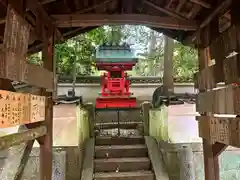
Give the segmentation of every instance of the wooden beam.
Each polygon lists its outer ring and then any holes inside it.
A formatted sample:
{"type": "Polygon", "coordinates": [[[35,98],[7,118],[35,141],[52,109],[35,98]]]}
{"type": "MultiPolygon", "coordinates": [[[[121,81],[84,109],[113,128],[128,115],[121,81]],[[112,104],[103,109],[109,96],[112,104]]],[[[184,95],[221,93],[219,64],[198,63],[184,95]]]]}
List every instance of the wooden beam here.
{"type": "Polygon", "coordinates": [[[238,99],[240,99],[240,86],[229,85],[225,87],[220,89],[213,90],[206,92],[198,94],[197,100],[196,104],[197,112],[201,113],[210,112],[214,114],[225,114],[236,115],[240,114],[240,107],[238,104],[238,99]]]}
{"type": "Polygon", "coordinates": [[[187,14],[187,18],[190,19],[194,19],[201,9],[201,7],[195,4],[191,11],[187,14]]]}
{"type": "MultiPolygon", "coordinates": [[[[62,40],[62,36],[59,30],[55,27],[54,26],[51,19],[48,15],[48,14],[43,7],[43,4],[52,2],[58,0],[44,0],[41,2],[40,2],[37,0],[27,0],[25,4],[25,8],[32,11],[38,19],[40,15],[42,20],[42,24],[46,24],[44,25],[49,28],[53,28],[56,32],[58,40],[62,40]]],[[[11,4],[14,9],[19,10],[19,8],[17,4],[16,4],[14,0],[10,0],[9,2],[6,0],[1,0],[0,2],[7,8],[8,3],[11,4]]],[[[40,35],[42,34],[36,33],[40,38],[42,41],[42,37],[44,36],[40,35]]],[[[26,18],[24,16],[24,12],[21,14],[22,18],[26,18]]],[[[37,29],[33,29],[37,31],[37,29]]]]}
{"type": "MultiPolygon", "coordinates": [[[[45,10],[42,4],[37,0],[28,0],[26,4],[26,8],[27,8],[33,12],[37,18],[37,21],[41,21],[36,23],[41,27],[36,27],[36,31],[38,32],[39,30],[40,32],[42,31],[46,32],[45,28],[52,29],[56,32],[57,38],[58,40],[62,40],[62,36],[60,32],[55,26],[53,23],[52,19],[50,18],[48,14],[45,10]]],[[[42,33],[41,35],[42,41],[44,37],[44,36],[42,33]]]]}
{"type": "MultiPolygon", "coordinates": [[[[48,92],[46,89],[42,89],[42,95],[46,96],[47,100],[45,110],[45,121],[43,122],[47,127],[48,130],[46,135],[40,139],[39,138],[40,150],[40,179],[48,180],[52,180],[52,161],[53,159],[52,154],[53,134],[53,94],[52,92],[48,92]]],[[[54,45],[55,31],[51,31],[47,33],[51,36],[46,36],[44,42],[43,54],[44,64],[44,68],[54,73],[55,75],[55,65],[56,65],[54,61],[54,45]]],[[[52,80],[52,84],[54,88],[54,80],[52,80]]]]}
{"type": "Polygon", "coordinates": [[[106,14],[68,14],[66,15],[53,15],[52,18],[55,19],[55,23],[57,27],[65,28],[66,27],[72,27],[93,26],[100,26],[108,24],[116,25],[117,24],[131,24],[138,25],[136,24],[144,25],[142,24],[152,27],[157,27],[162,28],[179,30],[192,31],[196,30],[197,26],[197,22],[193,20],[178,20],[174,18],[145,15],[135,14],[116,14],[112,15],[106,14]]]}
{"type": "Polygon", "coordinates": [[[172,4],[174,0],[168,0],[170,1],[165,1],[167,2],[165,6],[166,8],[170,8],[170,7],[172,4]]]}
{"type": "Polygon", "coordinates": [[[232,0],[225,0],[220,4],[218,5],[216,9],[214,9],[210,15],[201,23],[200,28],[204,28],[205,27],[210,23],[212,19],[218,15],[223,9],[227,9],[231,4],[232,0]]]}
{"type": "Polygon", "coordinates": [[[47,4],[58,1],[59,0],[41,0],[41,4],[44,4],[42,5],[47,4]]]}
{"type": "Polygon", "coordinates": [[[3,150],[15,145],[19,145],[20,144],[43,136],[46,135],[47,131],[47,130],[46,126],[41,126],[37,128],[36,128],[21,132],[0,137],[0,150],[3,150]]]}
{"type": "Polygon", "coordinates": [[[200,32],[200,30],[208,25],[214,17],[216,17],[223,9],[227,9],[231,4],[232,0],[225,0],[221,2],[212,12],[208,17],[204,19],[204,20],[200,25],[197,31],[192,35],[187,37],[184,41],[184,43],[189,44],[190,42],[190,44],[194,41],[196,41],[197,36],[200,32]]]}
{"type": "Polygon", "coordinates": [[[165,8],[161,7],[156,4],[151,2],[148,0],[143,0],[144,3],[162,12],[170,16],[180,20],[186,20],[186,18],[180,15],[165,8]]]}
{"type": "Polygon", "coordinates": [[[178,13],[182,10],[181,9],[186,2],[188,0],[179,0],[179,2],[176,8],[176,12],[178,13]]]}
{"type": "Polygon", "coordinates": [[[101,6],[110,2],[114,0],[104,0],[106,1],[102,1],[89,7],[82,9],[76,12],[76,14],[79,14],[88,12],[99,7],[101,7],[101,6]]]}
{"type": "Polygon", "coordinates": [[[203,148],[204,162],[205,180],[220,180],[219,160],[218,154],[214,152],[221,152],[227,147],[223,144],[222,146],[219,146],[215,144],[213,144],[206,139],[203,138],[203,148]]]}
{"type": "MultiPolygon", "coordinates": [[[[203,138],[203,148],[204,162],[205,180],[219,180],[219,166],[218,157],[217,155],[213,153],[214,147],[214,146],[210,140],[203,138]]],[[[201,71],[209,66],[210,58],[209,52],[209,48],[200,48],[199,46],[198,51],[199,70],[201,71]]],[[[210,134],[210,129],[206,129],[201,127],[209,123],[208,119],[203,119],[206,121],[198,121],[202,123],[199,124],[199,136],[202,136],[203,133],[205,138],[207,136],[210,134]]],[[[206,87],[202,87],[198,89],[200,93],[206,93],[206,87]]],[[[212,116],[212,113],[208,113],[204,112],[205,113],[201,113],[200,112],[201,116],[206,117],[207,115],[212,116]]],[[[196,109],[198,108],[199,104],[197,101],[196,105],[196,109]]],[[[208,103],[209,102],[205,101],[206,105],[208,105],[208,103]]],[[[200,33],[200,38],[202,37],[200,33]]]]}
{"type": "Polygon", "coordinates": [[[24,172],[24,170],[26,166],[31,153],[32,147],[33,149],[34,140],[31,140],[26,143],[26,148],[25,146],[24,151],[21,158],[18,168],[17,173],[15,175],[14,180],[21,180],[24,172]]]}
{"type": "Polygon", "coordinates": [[[205,8],[206,8],[210,9],[211,7],[211,5],[205,1],[201,0],[189,0],[189,1],[199,5],[205,8]]]}

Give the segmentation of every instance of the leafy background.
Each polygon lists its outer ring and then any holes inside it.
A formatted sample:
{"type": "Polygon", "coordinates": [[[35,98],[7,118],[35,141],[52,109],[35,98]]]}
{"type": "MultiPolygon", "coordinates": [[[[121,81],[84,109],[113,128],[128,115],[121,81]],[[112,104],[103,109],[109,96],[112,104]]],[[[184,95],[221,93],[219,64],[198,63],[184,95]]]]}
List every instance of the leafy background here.
{"type": "MultiPolygon", "coordinates": [[[[81,34],[66,41],[64,43],[55,45],[55,55],[57,66],[57,73],[63,75],[84,76],[95,75],[99,75],[102,73],[97,71],[95,67],[94,56],[95,50],[97,46],[103,43],[111,43],[120,44],[125,42],[131,45],[135,50],[139,56],[139,61],[130,73],[133,76],[163,76],[164,58],[164,51],[165,39],[164,35],[144,26],[139,26],[126,25],[122,26],[106,26],[100,27],[83,34],[81,34]]],[[[197,53],[195,49],[185,46],[175,40],[172,49],[172,53],[168,51],[167,53],[173,54],[172,58],[173,64],[173,77],[175,82],[192,82],[194,73],[197,71],[197,53]]],[[[29,62],[41,65],[41,52],[29,56],[29,62]]]]}

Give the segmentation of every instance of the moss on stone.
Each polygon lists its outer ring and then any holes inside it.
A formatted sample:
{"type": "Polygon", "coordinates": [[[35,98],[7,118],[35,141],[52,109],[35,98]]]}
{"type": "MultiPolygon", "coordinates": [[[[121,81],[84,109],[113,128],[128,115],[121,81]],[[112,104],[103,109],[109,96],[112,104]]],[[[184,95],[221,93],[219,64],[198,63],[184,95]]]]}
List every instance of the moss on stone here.
{"type": "Polygon", "coordinates": [[[149,132],[150,136],[154,137],[158,142],[161,141],[165,141],[169,142],[170,140],[169,136],[168,135],[168,109],[166,106],[162,106],[164,107],[158,108],[150,109],[149,116],[149,132]]]}
{"type": "Polygon", "coordinates": [[[89,125],[88,114],[87,110],[83,107],[79,106],[77,106],[76,111],[77,122],[77,126],[78,138],[79,146],[83,145],[85,142],[90,136],[89,127],[90,129],[89,125]]]}

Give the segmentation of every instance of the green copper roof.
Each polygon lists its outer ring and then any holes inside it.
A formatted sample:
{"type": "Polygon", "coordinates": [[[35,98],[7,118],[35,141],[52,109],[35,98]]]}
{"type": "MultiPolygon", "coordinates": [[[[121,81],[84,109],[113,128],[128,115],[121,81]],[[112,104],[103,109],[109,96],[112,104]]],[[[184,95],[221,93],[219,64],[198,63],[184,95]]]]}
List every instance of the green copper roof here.
{"type": "Polygon", "coordinates": [[[96,50],[96,61],[113,62],[126,62],[137,61],[138,58],[137,57],[135,54],[135,52],[127,45],[121,46],[113,45],[115,46],[105,45],[101,45],[103,46],[99,46],[96,50]]]}

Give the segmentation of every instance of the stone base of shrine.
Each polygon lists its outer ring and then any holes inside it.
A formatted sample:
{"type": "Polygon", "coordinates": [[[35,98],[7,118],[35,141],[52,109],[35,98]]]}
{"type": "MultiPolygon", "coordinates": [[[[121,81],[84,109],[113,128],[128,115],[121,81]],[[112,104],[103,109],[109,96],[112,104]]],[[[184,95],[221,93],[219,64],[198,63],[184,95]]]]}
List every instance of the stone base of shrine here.
{"type": "MultiPolygon", "coordinates": [[[[195,176],[194,180],[204,180],[204,163],[203,156],[202,139],[198,135],[198,124],[195,118],[196,114],[195,109],[195,105],[191,104],[186,104],[182,105],[176,105],[167,107],[163,107],[160,109],[150,109],[150,117],[149,121],[150,125],[150,136],[154,137],[158,142],[160,151],[164,160],[166,169],[168,170],[170,180],[180,180],[180,166],[183,164],[180,160],[180,151],[184,145],[191,149],[193,153],[192,162],[193,167],[195,176]]],[[[219,157],[220,170],[220,174],[221,180],[240,179],[240,173],[239,169],[240,165],[240,149],[232,147],[228,147],[219,157]]]]}

